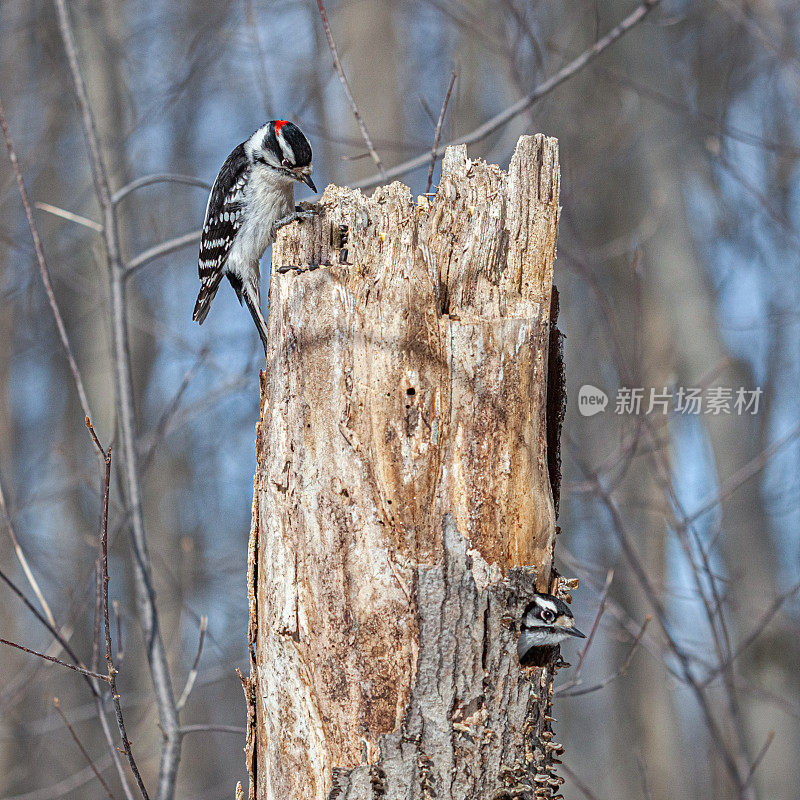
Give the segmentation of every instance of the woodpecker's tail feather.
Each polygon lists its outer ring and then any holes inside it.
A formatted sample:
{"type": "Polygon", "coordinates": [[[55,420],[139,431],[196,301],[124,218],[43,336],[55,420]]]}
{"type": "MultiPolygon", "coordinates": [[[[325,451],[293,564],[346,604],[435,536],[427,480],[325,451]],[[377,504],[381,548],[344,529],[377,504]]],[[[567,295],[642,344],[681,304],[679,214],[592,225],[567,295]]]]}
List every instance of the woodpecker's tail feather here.
{"type": "Polygon", "coordinates": [[[268,358],[268,342],[267,325],[262,313],[260,306],[260,298],[258,290],[253,291],[249,291],[247,286],[243,293],[245,302],[257,327],[264,348],[265,354],[268,358]]]}
{"type": "Polygon", "coordinates": [[[192,319],[200,324],[204,322],[209,312],[211,304],[218,290],[221,278],[202,284],[194,309],[192,319]]]}

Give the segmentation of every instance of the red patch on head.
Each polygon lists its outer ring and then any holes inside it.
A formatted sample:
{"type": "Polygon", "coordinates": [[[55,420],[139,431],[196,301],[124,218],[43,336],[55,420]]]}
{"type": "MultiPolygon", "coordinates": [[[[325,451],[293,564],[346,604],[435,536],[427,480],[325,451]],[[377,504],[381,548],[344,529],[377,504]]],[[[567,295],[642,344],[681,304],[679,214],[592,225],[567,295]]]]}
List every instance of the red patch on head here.
{"type": "Polygon", "coordinates": [[[275,133],[276,137],[280,133],[281,129],[286,125],[288,121],[284,120],[277,120],[274,125],[275,133]]]}

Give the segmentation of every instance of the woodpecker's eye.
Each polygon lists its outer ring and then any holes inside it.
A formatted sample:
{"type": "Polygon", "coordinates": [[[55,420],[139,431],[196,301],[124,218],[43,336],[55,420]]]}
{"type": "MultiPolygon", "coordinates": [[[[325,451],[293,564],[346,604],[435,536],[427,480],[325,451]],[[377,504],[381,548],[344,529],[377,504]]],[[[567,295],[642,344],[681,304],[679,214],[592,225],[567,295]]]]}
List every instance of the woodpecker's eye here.
{"type": "Polygon", "coordinates": [[[286,168],[290,168],[291,166],[291,162],[290,164],[289,160],[284,158],[282,161],[282,166],[286,168]]]}
{"type": "Polygon", "coordinates": [[[552,622],[555,617],[554,613],[548,609],[543,609],[541,613],[541,618],[546,622],[552,622]]]}

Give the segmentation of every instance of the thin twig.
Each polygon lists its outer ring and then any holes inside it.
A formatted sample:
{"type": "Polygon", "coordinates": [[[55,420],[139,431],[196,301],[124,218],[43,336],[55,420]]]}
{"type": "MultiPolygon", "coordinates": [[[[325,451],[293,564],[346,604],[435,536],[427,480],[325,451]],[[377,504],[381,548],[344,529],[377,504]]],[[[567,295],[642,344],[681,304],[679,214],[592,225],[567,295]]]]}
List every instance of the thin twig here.
{"type": "MultiPolygon", "coordinates": [[[[111,687],[111,694],[124,751],[140,791],[144,800],[150,799],[132,752],[131,744],[126,731],[120,700],[120,696],[116,683],[117,670],[113,662],[112,645],[109,616],[109,602],[108,539],[108,520],[111,474],[111,446],[104,452],[105,468],[103,487],[103,500],[100,535],[103,598],[102,605],[108,675],[107,679],[111,687]]],[[[90,422],[87,418],[87,425],[98,448],[102,451],[102,448],[90,422]]]]}
{"type": "Polygon", "coordinates": [[[430,158],[430,163],[426,187],[426,194],[430,192],[437,155],[437,150],[439,146],[444,118],[454,85],[456,78],[456,72],[453,70],[451,76],[446,94],[441,109],[436,125],[434,138],[430,158]]]}
{"type": "Polygon", "coordinates": [[[144,176],[136,179],[125,185],[111,195],[111,202],[116,205],[130,193],[140,188],[159,183],[175,183],[193,186],[209,191],[212,187],[205,181],[196,177],[187,175],[168,173],[158,173],[144,176]]]}
{"type": "Polygon", "coordinates": [[[109,682],[108,676],[100,674],[76,665],[71,664],[62,660],[28,648],[15,642],[0,638],[0,643],[20,650],[28,654],[36,656],[49,662],[54,663],[79,673],[85,676],[109,682]]]}
{"type": "Polygon", "coordinates": [[[94,444],[102,460],[103,464],[106,464],[109,453],[104,449],[94,428],[90,418],[87,414],[85,418],[85,424],[90,434],[94,444]]]}
{"type": "Polygon", "coordinates": [[[258,26],[253,6],[252,0],[245,0],[245,21],[250,33],[253,45],[256,51],[257,58],[253,60],[258,71],[257,82],[258,87],[261,94],[264,110],[267,114],[272,105],[271,99],[269,95],[270,80],[269,80],[266,69],[266,59],[259,33],[258,26]]]}
{"type": "Polygon", "coordinates": [[[559,689],[556,693],[558,697],[570,697],[579,696],[595,692],[604,688],[617,679],[624,676],[629,668],[635,653],[639,646],[652,617],[648,615],[641,627],[633,642],[625,660],[619,669],[614,673],[596,684],[586,687],[576,687],[569,690],[563,691],[559,689]]]}
{"type": "MultiPolygon", "coordinates": [[[[86,767],[55,783],[36,790],[15,795],[5,796],[2,800],[60,800],[96,778],[93,771],[90,767],[86,767]]],[[[98,765],[99,769],[106,769],[111,762],[110,757],[99,760],[98,765]]]]}
{"type": "Polygon", "coordinates": [[[581,652],[579,658],[573,677],[567,682],[559,687],[558,691],[563,692],[581,683],[581,672],[586,657],[594,641],[599,625],[601,619],[604,613],[608,596],[614,575],[614,570],[610,569],[607,574],[606,579],[600,599],[597,612],[585,646],[581,652]]]}
{"type": "Polygon", "coordinates": [[[61,208],[44,202],[36,201],[34,204],[36,208],[93,230],[101,233],[103,229],[102,225],[90,219],[61,208]]]}
{"type": "MultiPolygon", "coordinates": [[[[40,667],[36,659],[30,659],[24,669],[20,669],[10,680],[6,680],[0,691],[0,708],[6,715],[13,706],[22,701],[24,688],[28,686],[32,677],[40,667]]],[[[59,656],[64,648],[54,639],[44,651],[48,655],[59,656]]],[[[69,640],[74,633],[74,626],[66,625],[61,628],[62,634],[69,640]]],[[[92,666],[92,671],[96,671],[92,666]]],[[[0,734],[0,739],[4,738],[0,734]]]]}
{"type": "Polygon", "coordinates": [[[6,574],[1,568],[0,571],[0,578],[22,601],[38,620],[55,638],[72,660],[74,664],[86,669],[84,665],[61,632],[45,618],[45,617],[31,602],[22,591],[6,574]]]}
{"type": "Polygon", "coordinates": [[[633,545],[615,501],[603,486],[598,475],[587,467],[580,458],[574,455],[575,460],[587,479],[594,483],[596,496],[602,501],[611,517],[613,528],[624,554],[636,579],[649,602],[654,612],[669,648],[678,661],[682,678],[692,690],[704,718],[706,726],[727,770],[737,789],[741,793],[743,781],[736,761],[730,751],[713,714],[709,700],[702,686],[693,673],[690,659],[676,641],[671,631],[666,610],[633,545]]]}
{"type": "Polygon", "coordinates": [[[562,763],[560,769],[583,795],[588,800],[598,800],[597,795],[592,792],[577,776],[567,765],[562,763]]]}
{"type": "Polygon", "coordinates": [[[63,710],[61,709],[59,701],[56,696],[53,700],[53,704],[74,741],[105,791],[110,800],[116,800],[115,796],[95,764],[89,753],[85,748],[63,710]]]}
{"type": "MultiPolygon", "coordinates": [[[[184,689],[176,705],[178,711],[182,710],[192,690],[198,674],[198,667],[202,652],[207,627],[208,619],[207,615],[202,615],[200,623],[200,633],[197,652],[186,682],[184,689]]],[[[185,732],[183,728],[181,732],[185,732]]]]}
{"type": "Polygon", "coordinates": [[[316,0],[322,20],[330,50],[333,58],[333,63],[342,85],[354,116],[359,127],[362,137],[373,160],[377,167],[381,179],[385,180],[387,176],[381,161],[374,147],[367,129],[351,91],[339,57],[326,12],[322,0],[316,0]]]}
{"type": "MultiPolygon", "coordinates": [[[[655,467],[656,479],[662,487],[665,497],[669,499],[673,527],[690,566],[697,593],[703,604],[712,634],[712,639],[718,663],[723,663],[731,651],[730,639],[723,610],[723,600],[717,585],[717,579],[713,572],[708,554],[694,526],[685,522],[686,516],[681,500],[672,483],[672,468],[657,445],[657,438],[646,416],[645,429],[653,445],[650,455],[655,467]],[[694,557],[693,549],[700,553],[702,571],[706,573],[712,597],[707,596],[701,574],[701,568],[694,557]]],[[[726,698],[739,750],[740,770],[748,763],[748,743],[745,737],[743,721],[732,672],[724,671],[723,678],[726,698]]],[[[743,783],[740,792],[741,797],[749,796],[743,783]]]]}
{"type": "Polygon", "coordinates": [[[775,737],[775,731],[769,731],[765,742],[761,749],[755,758],[744,781],[744,787],[747,787],[751,783],[755,773],[772,743],[775,737]]]}
{"type": "Polygon", "coordinates": [[[686,516],[685,523],[688,525],[694,522],[702,516],[719,505],[745,483],[751,479],[767,465],[773,456],[800,436],[800,422],[783,436],[777,439],[760,453],[741,467],[726,480],[715,495],[702,502],[691,514],[686,516]]]}
{"type": "MultiPolygon", "coordinates": [[[[104,514],[101,510],[98,540],[98,552],[95,569],[96,581],[96,591],[93,636],[93,647],[92,668],[97,671],[99,664],[99,657],[101,642],[101,621],[103,614],[103,581],[102,548],[101,543],[103,527],[107,522],[104,514]]],[[[95,693],[94,702],[96,714],[100,720],[103,731],[110,748],[113,761],[119,776],[122,787],[127,800],[134,800],[134,796],[120,758],[120,753],[113,739],[103,703],[99,693],[95,693]]],[[[106,489],[105,472],[107,455],[110,456],[110,447],[108,455],[100,442],[90,418],[86,416],[85,423],[103,465],[100,490],[101,497],[105,497],[106,489]]]]}
{"type": "Polygon", "coordinates": [[[36,579],[35,578],[17,538],[12,519],[6,504],[5,494],[2,482],[2,478],[0,478],[0,510],[3,514],[15,552],[17,558],[27,579],[29,584],[40,603],[45,614],[52,627],[56,627],[56,622],[53,614],[36,579]]]}
{"type": "Polygon", "coordinates": [[[2,101],[0,101],[0,121],[10,162],[15,176],[34,246],[40,273],[51,310],[54,317],[60,340],[65,351],[83,412],[87,417],[91,414],[82,378],[76,362],[59,307],[55,298],[50,277],[37,227],[34,220],[30,204],[9,130],[2,101]]]}
{"type": "Polygon", "coordinates": [[[739,656],[746,650],[761,636],[772,619],[787,601],[800,592],[800,581],[776,597],[762,617],[756,622],[750,634],[741,641],[726,661],[719,664],[703,681],[702,686],[706,687],[719,675],[729,669],[739,656]]]}
{"type": "Polygon", "coordinates": [[[614,577],[614,568],[608,570],[595,619],[592,626],[586,645],[580,654],[578,663],[576,667],[575,675],[576,679],[580,677],[581,670],[587,654],[592,644],[599,626],[599,624],[604,612],[608,596],[614,577]]]}
{"type": "MultiPolygon", "coordinates": [[[[76,665],[80,667],[78,671],[85,679],[94,699],[95,709],[108,746],[111,758],[117,770],[127,800],[134,800],[133,795],[128,785],[126,776],[119,757],[103,707],[102,698],[97,680],[84,673],[85,667],[82,661],[77,655],[61,631],[51,624],[44,616],[30,601],[16,584],[0,568],[0,579],[12,590],[35,617],[51,634],[76,665]]],[[[105,675],[100,677],[105,681],[105,675]]],[[[95,670],[86,670],[87,673],[95,670]]]]}
{"type": "Polygon", "coordinates": [[[171,422],[177,413],[183,396],[199,368],[209,355],[209,349],[203,346],[191,367],[186,372],[176,393],[154,427],[153,433],[149,435],[150,441],[146,449],[141,444],[143,452],[140,462],[143,470],[147,470],[157,448],[162,441],[171,422]]]}
{"type": "MultiPolygon", "coordinates": [[[[449,146],[463,144],[473,144],[489,136],[574,75],[644,19],[662,0],[646,0],[618,25],[575,59],[536,87],[532,92],[470,132],[437,148],[436,155],[440,157],[449,146]]],[[[427,163],[431,153],[426,153],[353,184],[355,188],[367,189],[386,181],[395,179],[427,163]]]]}
{"type": "Polygon", "coordinates": [[[182,726],[180,730],[182,734],[197,732],[218,732],[235,734],[239,735],[243,735],[247,733],[246,728],[239,726],[233,726],[210,724],[197,724],[182,726]]]}
{"type": "Polygon", "coordinates": [[[432,110],[423,96],[420,96],[419,99],[422,106],[431,123],[435,128],[437,119],[432,110]]]}
{"type": "MultiPolygon", "coordinates": [[[[229,664],[220,664],[204,669],[196,682],[196,687],[202,686],[207,687],[221,682],[233,680],[234,676],[230,671],[229,664]]],[[[35,719],[26,721],[25,730],[31,735],[40,735],[53,732],[59,728],[59,724],[53,719],[52,715],[46,714],[35,719]]],[[[148,706],[152,705],[152,692],[148,686],[140,690],[126,692],[125,699],[125,705],[130,708],[139,707],[146,711],[148,706]]],[[[70,713],[73,722],[84,722],[94,718],[94,707],[92,703],[88,702],[71,706],[70,713]]],[[[14,734],[0,733],[0,742],[10,737],[14,734]]],[[[145,714],[140,724],[148,725],[145,714]]]]}
{"type": "Polygon", "coordinates": [[[131,539],[134,553],[133,567],[137,609],[146,644],[146,654],[163,736],[158,781],[158,800],[173,800],[181,749],[181,735],[165,648],[160,628],[142,508],[142,497],[136,445],[136,430],[131,362],[129,349],[125,275],[120,246],[116,208],[111,192],[94,117],[79,64],[74,33],[64,0],[54,0],[59,28],[89,150],[92,177],[103,218],[103,236],[109,273],[115,387],[121,442],[126,511],[130,516],[131,539]]]}
{"type": "Polygon", "coordinates": [[[201,231],[194,231],[166,241],[147,249],[127,262],[127,266],[124,277],[129,278],[142,267],[163,256],[185,247],[199,242],[201,237],[201,231]]]}
{"type": "Polygon", "coordinates": [[[642,784],[642,789],[645,800],[653,800],[652,793],[650,789],[647,773],[646,766],[641,756],[641,752],[637,752],[637,764],[640,772],[642,784]]]}

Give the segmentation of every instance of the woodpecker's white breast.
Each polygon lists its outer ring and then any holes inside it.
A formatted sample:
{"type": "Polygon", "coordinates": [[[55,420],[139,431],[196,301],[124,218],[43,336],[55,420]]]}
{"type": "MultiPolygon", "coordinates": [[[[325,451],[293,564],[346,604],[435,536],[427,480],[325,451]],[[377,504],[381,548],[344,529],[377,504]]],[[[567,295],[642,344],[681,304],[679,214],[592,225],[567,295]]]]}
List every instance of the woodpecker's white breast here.
{"type": "Polygon", "coordinates": [[[291,213],[294,209],[293,181],[287,179],[269,167],[257,163],[252,166],[250,175],[244,194],[243,222],[234,242],[228,259],[227,270],[243,280],[250,278],[253,270],[258,271],[258,263],[265,250],[272,240],[273,227],[276,222],[291,213]]]}

